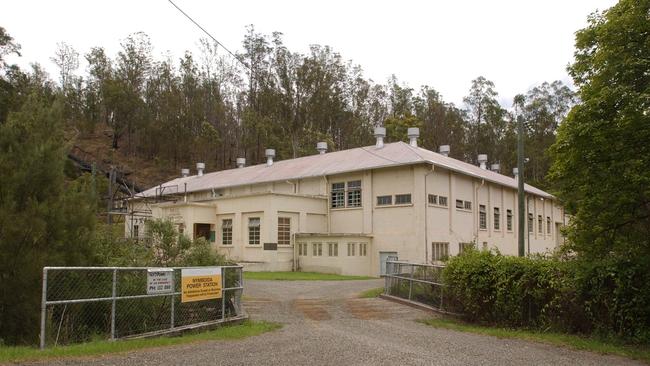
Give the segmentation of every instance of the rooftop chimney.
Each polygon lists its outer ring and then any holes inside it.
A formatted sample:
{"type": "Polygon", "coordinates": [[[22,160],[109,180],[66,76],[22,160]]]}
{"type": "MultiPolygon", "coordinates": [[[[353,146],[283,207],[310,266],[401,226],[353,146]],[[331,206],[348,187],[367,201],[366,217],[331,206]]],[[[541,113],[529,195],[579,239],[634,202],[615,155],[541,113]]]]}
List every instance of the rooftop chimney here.
{"type": "Polygon", "coordinates": [[[419,128],[415,127],[411,127],[413,128],[408,128],[407,133],[409,139],[409,143],[412,147],[416,147],[418,146],[418,142],[417,142],[420,132],[419,133],[419,128]]]}
{"type": "Polygon", "coordinates": [[[328,142],[318,142],[316,148],[319,153],[320,154],[324,154],[326,153],[328,148],[327,143],[328,142]]]}
{"type": "Polygon", "coordinates": [[[491,165],[491,169],[490,170],[494,172],[499,172],[500,170],[500,164],[496,163],[491,165]]]}
{"type": "Polygon", "coordinates": [[[384,144],[383,140],[386,135],[386,129],[383,127],[376,127],[374,130],[374,136],[376,139],[376,148],[379,149],[383,148],[384,144]]]}
{"type": "Polygon", "coordinates": [[[267,158],[267,166],[271,166],[273,164],[273,160],[275,156],[275,150],[273,149],[266,149],[265,152],[265,154],[267,158]]]}
{"type": "Polygon", "coordinates": [[[184,177],[188,177],[190,173],[190,170],[185,168],[181,169],[181,176],[184,177]]]}
{"type": "Polygon", "coordinates": [[[199,176],[203,176],[204,171],[205,167],[205,164],[200,162],[196,164],[197,171],[197,175],[199,176]]]}
{"type": "Polygon", "coordinates": [[[441,145],[439,148],[439,153],[445,156],[449,156],[450,150],[450,145],[441,145]]]}
{"type": "Polygon", "coordinates": [[[481,169],[487,169],[487,164],[488,158],[487,154],[479,154],[478,156],[478,160],[481,169]]]}
{"type": "Polygon", "coordinates": [[[237,168],[244,168],[246,163],[246,159],[244,158],[237,158],[236,161],[237,168]]]}

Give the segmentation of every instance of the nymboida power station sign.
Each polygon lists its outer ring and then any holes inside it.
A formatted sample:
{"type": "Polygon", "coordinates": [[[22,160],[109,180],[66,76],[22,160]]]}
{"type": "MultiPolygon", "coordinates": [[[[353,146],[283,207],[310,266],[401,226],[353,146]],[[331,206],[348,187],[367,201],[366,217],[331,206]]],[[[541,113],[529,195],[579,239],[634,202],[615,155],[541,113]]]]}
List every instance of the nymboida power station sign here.
{"type": "Polygon", "coordinates": [[[206,268],[181,269],[181,302],[186,302],[199,301],[213,299],[217,299],[222,297],[222,271],[221,267],[210,267],[206,268]]]}

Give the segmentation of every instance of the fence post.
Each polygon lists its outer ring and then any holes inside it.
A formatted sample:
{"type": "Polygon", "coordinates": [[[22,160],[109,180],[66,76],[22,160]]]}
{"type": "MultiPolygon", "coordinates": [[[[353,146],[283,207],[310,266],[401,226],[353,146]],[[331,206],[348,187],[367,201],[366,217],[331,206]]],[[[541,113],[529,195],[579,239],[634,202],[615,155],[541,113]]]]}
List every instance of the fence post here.
{"type": "Polygon", "coordinates": [[[111,336],[110,340],[115,340],[115,325],[116,321],[115,317],[116,309],[116,289],[117,273],[117,269],[113,269],[112,290],[112,297],[111,318],[111,336]]]}
{"type": "Polygon", "coordinates": [[[225,290],[226,286],[225,269],[222,265],[221,269],[222,287],[222,322],[225,322],[225,296],[226,298],[225,290]]]}
{"type": "Polygon", "coordinates": [[[42,295],[41,312],[40,347],[41,351],[45,348],[46,326],[46,313],[47,291],[47,268],[45,267],[43,268],[42,289],[42,295]]]}
{"type": "Polygon", "coordinates": [[[411,300],[412,296],[413,279],[414,275],[414,270],[415,266],[411,264],[410,266],[411,268],[411,274],[410,278],[411,278],[409,282],[409,295],[408,299],[411,300]]]}
{"type": "Polygon", "coordinates": [[[174,268],[172,272],[171,287],[171,296],[170,294],[171,302],[171,306],[170,323],[170,327],[172,330],[175,326],[175,301],[174,297],[175,289],[175,279],[176,271],[174,268]]]}

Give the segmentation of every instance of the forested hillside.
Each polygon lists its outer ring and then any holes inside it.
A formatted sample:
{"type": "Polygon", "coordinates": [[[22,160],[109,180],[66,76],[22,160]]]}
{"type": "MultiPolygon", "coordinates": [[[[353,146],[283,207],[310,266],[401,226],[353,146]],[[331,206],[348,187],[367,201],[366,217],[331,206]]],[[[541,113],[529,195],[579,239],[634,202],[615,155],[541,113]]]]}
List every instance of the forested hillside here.
{"type": "MultiPolygon", "coordinates": [[[[544,177],[551,164],[545,150],[554,142],[556,129],[574,102],[574,93],[559,81],[544,83],[522,93],[525,97],[518,106],[499,106],[496,85],[485,77],[477,77],[470,86],[462,107],[449,103],[431,86],[411,87],[392,76],[382,83],[365,78],[362,67],[346,59],[328,46],[312,45],[308,54],[293,52],[284,45],[281,33],[259,34],[251,25],[242,43],[242,51],[236,59],[206,40],[201,40],[200,54],[185,53],[179,60],[166,56],[157,57],[148,35],[141,33],[131,34],[122,41],[120,52],[110,56],[101,46],[82,53],[61,42],[52,58],[38,62],[55,62],[60,72],[50,80],[37,63],[30,71],[7,65],[3,77],[3,96],[0,102],[0,124],[18,106],[28,84],[35,85],[60,98],[64,106],[66,135],[77,153],[105,164],[115,165],[131,174],[138,186],[147,187],[177,175],[181,167],[193,167],[196,162],[205,162],[209,171],[232,168],[237,157],[246,157],[249,165],[264,161],[264,148],[275,148],[280,159],[314,154],[316,141],[327,141],[331,149],[337,150],[372,144],[372,128],[381,124],[388,128],[388,141],[406,140],[407,127],[421,127],[421,146],[437,151],[439,145],[451,144],[451,156],[473,163],[480,152],[488,154],[490,163],[500,163],[502,174],[510,174],[515,161],[515,132],[512,124],[516,114],[527,123],[527,176],[532,183],[545,187],[544,177]],[[80,70],[80,58],[87,60],[88,69],[80,70]]],[[[5,53],[19,49],[5,48],[5,53]]]]}

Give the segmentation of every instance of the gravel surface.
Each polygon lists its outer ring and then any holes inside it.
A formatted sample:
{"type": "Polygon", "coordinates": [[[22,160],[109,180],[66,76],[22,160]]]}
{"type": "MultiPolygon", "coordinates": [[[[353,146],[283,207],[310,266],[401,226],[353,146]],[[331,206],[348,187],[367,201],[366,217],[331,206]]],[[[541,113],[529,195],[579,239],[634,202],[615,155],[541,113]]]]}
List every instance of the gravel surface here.
{"type": "Polygon", "coordinates": [[[260,281],[250,280],[245,283],[245,307],[252,319],[275,321],[286,325],[280,330],[237,341],[216,341],[133,352],[125,354],[95,358],[49,361],[49,365],[335,365],[587,365],[623,365],[642,364],[622,358],[571,350],[539,343],[497,338],[434,328],[413,321],[432,316],[432,314],[381,299],[359,299],[356,295],[365,290],[379,287],[384,283],[380,280],[352,281],[260,281]]]}

